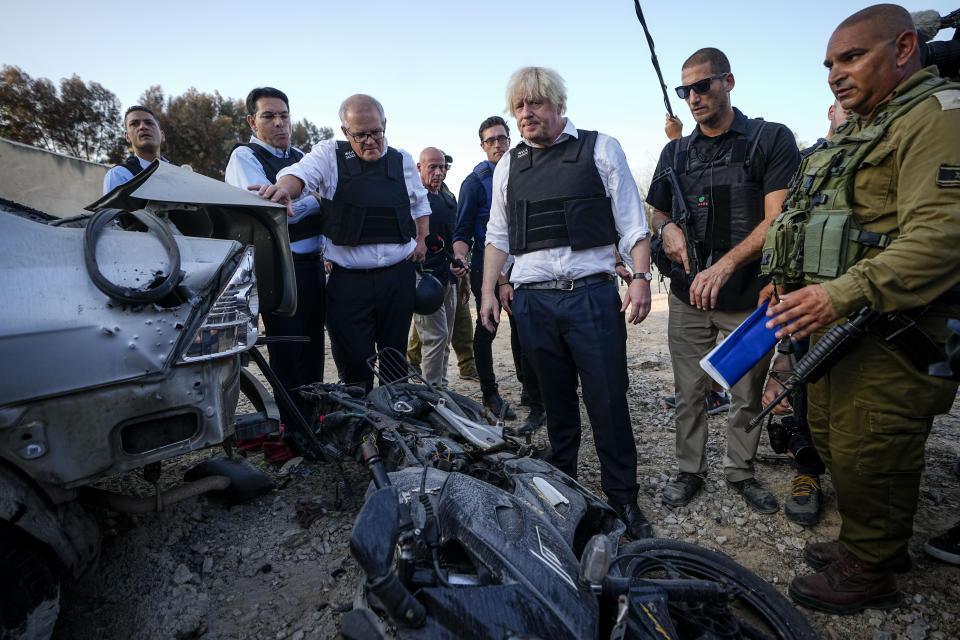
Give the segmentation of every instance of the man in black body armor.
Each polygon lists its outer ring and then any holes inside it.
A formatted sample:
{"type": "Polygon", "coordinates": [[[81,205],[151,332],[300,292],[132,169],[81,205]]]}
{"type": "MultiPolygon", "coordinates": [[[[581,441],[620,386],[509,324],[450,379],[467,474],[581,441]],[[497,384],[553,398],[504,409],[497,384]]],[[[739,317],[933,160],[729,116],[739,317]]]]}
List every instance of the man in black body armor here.
{"type": "MultiPolygon", "coordinates": [[[[678,265],[671,280],[668,335],[676,389],[676,440],[679,475],[663,488],[663,501],[675,507],[688,503],[702,487],[706,472],[707,406],[702,401],[709,391],[709,379],[698,363],[715,345],[718,332],[729,333],[753,312],[762,283],[758,278],[760,251],[768,223],[778,215],[790,180],[799,162],[799,152],[787,126],[748,118],[732,106],[729,95],[735,84],[727,57],[718,49],[706,48],[695,52],[683,65],[678,95],[687,101],[697,125],[692,134],[669,142],[662,152],[646,201],[655,208],[651,226],[662,239],[666,256],[678,265]],[[701,272],[692,274],[685,235],[674,219],[679,210],[668,179],[659,179],[667,168],[674,171],[690,215],[687,232],[693,241],[701,272]]],[[[765,362],[759,362],[731,389],[732,407],[728,419],[724,474],[728,483],[743,496],[748,506],[765,514],[778,510],[776,498],[754,476],[754,459],[761,432],[744,433],[744,428],[760,410],[761,387],[766,371],[765,362]]]]}
{"type": "Polygon", "coordinates": [[[517,286],[512,300],[513,320],[518,323],[521,347],[535,369],[547,414],[547,427],[555,466],[575,479],[581,434],[580,404],[577,392],[578,373],[600,463],[602,489],[634,538],[649,537],[652,529],[637,505],[636,446],[627,405],[626,332],[623,312],[630,308],[629,322],[641,322],[650,311],[649,234],[637,188],[619,143],[611,136],[577,128],[565,117],[566,93],[562,78],[553,70],[529,66],[514,73],[508,84],[508,107],[516,119],[523,141],[498,161],[493,178],[490,217],[487,227],[480,314],[484,326],[492,332],[501,312],[495,288],[509,253],[515,258],[510,280],[517,286]],[[615,247],[631,258],[635,272],[622,305],[615,282],[615,247]]]}
{"type": "MultiPolygon", "coordinates": [[[[385,138],[386,120],[382,105],[370,95],[357,94],[345,99],[340,108],[341,129],[348,141],[324,140],[299,162],[280,171],[275,185],[263,184],[256,188],[260,196],[289,206],[303,193],[317,191],[326,205],[321,230],[326,239],[325,259],[333,265],[327,285],[327,324],[333,356],[342,382],[372,387],[373,377],[366,360],[388,346],[404,354],[414,308],[415,284],[414,262],[423,262],[426,250],[424,239],[428,233],[430,206],[414,161],[407,152],[389,147],[385,138]]],[[[381,363],[384,371],[406,365],[399,363],[381,363]]]]}
{"type": "Polygon", "coordinates": [[[125,162],[110,169],[104,177],[103,188],[103,194],[107,193],[116,187],[128,181],[138,174],[152,162],[158,158],[162,161],[167,162],[160,154],[160,149],[165,137],[152,110],[142,105],[135,105],[127,109],[124,117],[125,139],[130,143],[133,153],[125,162]]]}
{"type": "MultiPolygon", "coordinates": [[[[311,340],[307,343],[268,343],[271,367],[287,389],[323,380],[324,362],[325,277],[323,263],[324,238],[319,233],[321,206],[315,193],[304,192],[292,205],[293,217],[287,218],[291,251],[294,259],[297,288],[297,308],[293,317],[271,313],[263,314],[263,320],[268,336],[306,336],[311,340]]],[[[248,143],[234,145],[225,170],[225,182],[243,189],[255,185],[275,183],[278,171],[299,161],[305,154],[290,145],[291,123],[288,98],[285,93],[272,87],[259,87],[252,90],[246,98],[247,121],[253,133],[248,143]]],[[[310,406],[302,403],[301,408],[309,414],[310,406]]],[[[296,402],[300,402],[298,394],[292,394],[296,402]]],[[[288,423],[289,418],[281,414],[281,419],[288,423]]]]}

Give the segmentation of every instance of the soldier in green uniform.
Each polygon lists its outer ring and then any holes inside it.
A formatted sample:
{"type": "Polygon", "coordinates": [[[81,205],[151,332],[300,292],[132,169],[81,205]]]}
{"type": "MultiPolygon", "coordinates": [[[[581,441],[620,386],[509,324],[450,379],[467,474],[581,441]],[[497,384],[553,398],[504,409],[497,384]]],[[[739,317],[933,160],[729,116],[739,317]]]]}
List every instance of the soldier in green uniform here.
{"type": "MultiPolygon", "coordinates": [[[[812,335],[814,343],[834,324],[865,306],[880,312],[906,311],[937,344],[945,343],[947,318],[960,316],[955,293],[960,271],[960,85],[940,79],[934,67],[922,68],[917,35],[909,14],[898,5],[870,6],[841,22],[829,40],[825,61],[832,91],[843,107],[857,114],[835,136],[803,162],[785,204],[785,211],[771,227],[763,254],[777,281],[806,285],[771,301],[769,328],[779,327],[778,337],[812,335]]],[[[958,382],[930,376],[916,367],[903,350],[868,332],[845,358],[808,389],[808,418],[816,446],[831,472],[841,518],[839,541],[806,545],[804,557],[818,572],[795,579],[788,590],[792,598],[805,606],[838,613],[897,606],[902,599],[893,572],[910,566],[907,552],[924,464],[924,447],[934,416],[950,410],[958,382]]]]}

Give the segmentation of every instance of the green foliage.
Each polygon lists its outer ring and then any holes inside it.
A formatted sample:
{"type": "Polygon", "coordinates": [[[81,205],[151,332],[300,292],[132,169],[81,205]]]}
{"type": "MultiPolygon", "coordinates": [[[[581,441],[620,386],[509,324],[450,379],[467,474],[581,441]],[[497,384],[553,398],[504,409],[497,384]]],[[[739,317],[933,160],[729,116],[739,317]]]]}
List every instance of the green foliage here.
{"type": "Polygon", "coordinates": [[[93,161],[115,161],[123,156],[124,143],[119,101],[114,94],[96,82],[85,83],[77,76],[61,79],[59,92],[50,80],[44,78],[34,79],[17,67],[6,65],[0,71],[0,133],[6,138],[19,142],[93,161]]]}
{"type": "Polygon", "coordinates": [[[311,151],[314,145],[321,141],[333,138],[333,130],[329,127],[318,127],[305,118],[294,124],[291,130],[291,145],[307,153],[311,151]]]}

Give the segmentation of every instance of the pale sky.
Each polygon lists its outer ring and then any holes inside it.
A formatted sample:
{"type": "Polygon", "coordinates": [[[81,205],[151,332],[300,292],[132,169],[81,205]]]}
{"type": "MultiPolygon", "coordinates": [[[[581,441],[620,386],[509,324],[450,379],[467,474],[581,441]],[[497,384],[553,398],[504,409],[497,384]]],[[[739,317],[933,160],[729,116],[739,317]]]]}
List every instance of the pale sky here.
{"type": "MultiPolygon", "coordinates": [[[[664,106],[647,45],[631,0],[549,0],[545,2],[381,0],[299,2],[195,1],[78,3],[74,0],[57,0],[7,6],[4,12],[4,36],[0,41],[0,63],[18,66],[32,76],[58,80],[76,73],[85,81],[97,81],[116,94],[126,109],[151,85],[160,84],[166,95],[179,95],[189,88],[241,99],[255,86],[272,85],[288,93],[292,115],[334,128],[341,139],[337,111],[342,99],[357,92],[373,94],[386,107],[388,142],[417,156],[425,146],[438,146],[455,158],[447,183],[457,193],[461,179],[483,158],[476,127],[488,115],[503,115],[511,126],[512,144],[519,142],[514,120],[505,114],[505,82],[515,69],[529,64],[553,67],[567,80],[568,116],[579,128],[596,129],[619,139],[635,174],[648,175],[666,140],[663,132],[664,106]]],[[[869,3],[838,0],[833,2],[649,1],[642,3],[674,109],[689,132],[693,118],[674,92],[683,60],[699,47],[716,46],[728,55],[736,83],[731,99],[746,115],[786,124],[804,141],[811,142],[827,131],[826,111],[832,100],[822,63],[829,34],[840,21],[869,3]]],[[[933,9],[944,15],[957,8],[954,1],[905,6],[910,11],[933,9]]]]}

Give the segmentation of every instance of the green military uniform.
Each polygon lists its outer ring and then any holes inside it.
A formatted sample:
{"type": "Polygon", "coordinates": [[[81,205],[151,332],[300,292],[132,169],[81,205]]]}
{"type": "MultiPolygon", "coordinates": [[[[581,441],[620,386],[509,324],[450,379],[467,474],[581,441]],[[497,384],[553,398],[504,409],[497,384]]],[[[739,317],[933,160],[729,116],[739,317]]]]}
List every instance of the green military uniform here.
{"type": "MultiPolygon", "coordinates": [[[[938,83],[935,66],[918,72],[896,89],[889,101],[879,104],[868,119],[856,119],[844,127],[825,147],[826,152],[862,134],[872,125],[881,124],[884,111],[925,91],[935,91],[894,118],[855,170],[849,204],[855,220],[874,241],[858,250],[863,255],[837,278],[823,278],[808,248],[804,256],[805,284],[820,282],[840,318],[867,306],[879,311],[912,310],[920,326],[941,346],[947,338],[946,319],[960,316],[960,306],[949,290],[960,278],[960,84],[938,83]]],[[[930,376],[916,368],[902,351],[869,332],[849,355],[832,368],[826,376],[808,388],[808,418],[815,445],[832,474],[842,521],[839,541],[862,560],[888,569],[905,561],[924,465],[924,446],[935,415],[949,411],[957,392],[957,382],[930,376]]],[[[823,245],[838,250],[838,227],[816,230],[823,245]]],[[[814,341],[823,336],[829,326],[813,334],[814,341]]],[[[802,165],[798,179],[803,180],[806,165],[802,165]]],[[[844,168],[835,163],[834,176],[844,168]]]]}

